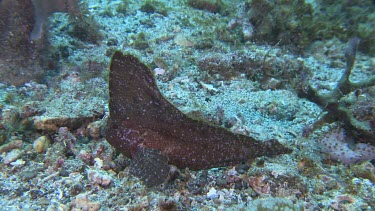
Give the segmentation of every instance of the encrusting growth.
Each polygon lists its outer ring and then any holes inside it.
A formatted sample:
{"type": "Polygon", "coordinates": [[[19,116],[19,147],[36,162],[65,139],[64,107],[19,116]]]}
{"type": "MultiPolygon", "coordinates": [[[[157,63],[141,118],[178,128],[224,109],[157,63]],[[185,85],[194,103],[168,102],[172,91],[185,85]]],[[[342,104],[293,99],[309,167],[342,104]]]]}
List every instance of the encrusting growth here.
{"type": "MultiPolygon", "coordinates": [[[[371,76],[363,81],[357,82],[352,82],[350,78],[355,62],[358,47],[360,40],[356,37],[349,40],[347,48],[345,52],[346,63],[346,67],[341,77],[338,81],[336,86],[333,90],[326,94],[322,94],[317,90],[312,87],[310,87],[305,97],[321,106],[325,108],[328,112],[323,118],[330,119],[336,119],[344,123],[344,127],[355,133],[357,138],[361,139],[370,144],[375,145],[375,135],[372,120],[367,120],[363,121],[355,116],[352,110],[343,99],[343,97],[353,92],[370,87],[375,85],[375,76],[371,76]]],[[[367,105],[362,107],[367,107],[371,110],[372,105],[367,105]]],[[[366,114],[370,117],[372,112],[366,114]]]]}
{"type": "Polygon", "coordinates": [[[46,20],[49,15],[55,12],[66,12],[75,13],[75,14],[79,13],[78,1],[76,0],[53,0],[55,1],[47,0],[32,0],[32,2],[34,6],[34,13],[35,23],[32,31],[30,36],[31,40],[36,40],[41,38],[43,30],[43,26],[46,20]]]}

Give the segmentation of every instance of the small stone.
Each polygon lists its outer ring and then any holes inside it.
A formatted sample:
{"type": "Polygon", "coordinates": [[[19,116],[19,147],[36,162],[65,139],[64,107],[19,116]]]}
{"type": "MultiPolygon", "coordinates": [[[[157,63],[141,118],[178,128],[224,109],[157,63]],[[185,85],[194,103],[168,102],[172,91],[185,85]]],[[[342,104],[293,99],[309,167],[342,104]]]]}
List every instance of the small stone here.
{"type": "Polygon", "coordinates": [[[6,129],[11,129],[16,125],[19,120],[20,115],[17,108],[13,106],[9,106],[9,107],[2,109],[1,115],[0,122],[6,129]]]}
{"type": "Polygon", "coordinates": [[[107,46],[116,46],[118,44],[118,40],[114,38],[110,38],[107,42],[107,46]]]}
{"type": "Polygon", "coordinates": [[[218,92],[219,91],[215,88],[214,87],[212,84],[206,84],[200,81],[199,84],[200,82],[200,84],[205,90],[214,92],[218,92]]]}
{"type": "Polygon", "coordinates": [[[219,187],[227,187],[228,186],[227,181],[223,178],[218,178],[216,181],[216,185],[219,187]]]}
{"type": "Polygon", "coordinates": [[[15,192],[13,192],[15,196],[20,197],[26,192],[30,190],[26,187],[22,186],[21,187],[17,187],[14,191],[15,192]]]}
{"type": "Polygon", "coordinates": [[[96,121],[91,123],[87,126],[87,130],[90,136],[95,139],[99,139],[101,135],[101,123],[100,121],[96,121]]]}
{"type": "Polygon", "coordinates": [[[104,175],[103,174],[102,179],[101,185],[105,187],[109,185],[110,185],[111,181],[112,183],[112,178],[108,175],[104,175]]]}
{"type": "Polygon", "coordinates": [[[158,68],[158,67],[154,69],[154,74],[157,75],[163,75],[165,73],[165,69],[161,68],[158,68]]]}
{"type": "Polygon", "coordinates": [[[373,164],[369,162],[366,162],[360,165],[356,165],[351,168],[355,176],[370,180],[371,182],[375,184],[375,168],[373,164]]]}
{"type": "Polygon", "coordinates": [[[234,126],[238,121],[237,118],[233,117],[228,118],[230,119],[225,120],[224,125],[226,128],[230,128],[234,126]]]}
{"type": "Polygon", "coordinates": [[[211,189],[210,187],[210,189],[206,195],[208,199],[213,199],[218,198],[219,195],[216,189],[212,187],[211,189]]]}
{"type": "Polygon", "coordinates": [[[44,193],[40,190],[35,189],[31,190],[30,189],[30,193],[29,191],[31,199],[36,199],[42,196],[43,194],[44,193]]]}
{"type": "Polygon", "coordinates": [[[32,120],[33,120],[33,124],[36,129],[51,132],[56,132],[62,127],[66,127],[70,130],[79,128],[82,124],[82,122],[90,122],[94,118],[102,117],[104,112],[105,111],[100,109],[102,108],[97,108],[99,109],[95,111],[93,115],[81,117],[63,117],[65,116],[59,117],[38,116],[34,116],[32,120]]]}
{"type": "Polygon", "coordinates": [[[94,160],[95,164],[94,162],[94,167],[98,169],[102,169],[102,168],[104,164],[103,160],[99,158],[95,158],[94,160]]]}
{"type": "Polygon", "coordinates": [[[15,162],[11,162],[10,165],[13,166],[18,167],[19,166],[23,166],[26,162],[25,161],[21,159],[17,159],[15,162]]]}
{"type": "Polygon", "coordinates": [[[78,154],[78,158],[84,162],[84,163],[88,165],[92,165],[94,161],[94,159],[91,153],[88,152],[84,150],[81,150],[78,154]]]}
{"type": "Polygon", "coordinates": [[[82,193],[82,194],[77,195],[75,199],[73,201],[73,208],[70,210],[75,211],[83,211],[81,210],[90,211],[98,211],[100,208],[100,203],[96,202],[92,202],[88,200],[88,198],[87,194],[82,193]]]}
{"type": "Polygon", "coordinates": [[[100,171],[89,169],[87,171],[87,175],[88,179],[91,183],[96,184],[102,186],[107,186],[112,182],[112,178],[108,175],[103,172],[104,171],[100,171]]]}
{"type": "Polygon", "coordinates": [[[36,170],[32,170],[28,171],[25,171],[21,173],[20,173],[19,177],[20,177],[22,181],[28,181],[36,177],[38,173],[38,171],[36,170]]]}
{"type": "Polygon", "coordinates": [[[75,184],[71,187],[70,192],[70,194],[75,195],[76,195],[83,191],[84,189],[82,185],[80,184],[75,184]]]}
{"type": "Polygon", "coordinates": [[[180,46],[187,47],[191,47],[195,45],[195,43],[187,38],[187,37],[182,34],[177,34],[174,39],[174,43],[180,46]]]}
{"type": "Polygon", "coordinates": [[[249,165],[245,164],[241,164],[237,166],[236,169],[239,174],[243,174],[247,172],[250,167],[249,165]]]}
{"type": "Polygon", "coordinates": [[[21,150],[15,149],[13,150],[6,154],[6,155],[3,159],[4,164],[8,165],[9,164],[18,159],[21,155],[21,150]]]}
{"type": "Polygon", "coordinates": [[[50,142],[47,136],[42,136],[40,137],[34,141],[33,146],[33,148],[36,152],[41,153],[45,152],[45,150],[49,147],[50,143],[50,142]]]}
{"type": "Polygon", "coordinates": [[[13,149],[16,149],[22,147],[23,143],[23,141],[21,140],[14,140],[9,143],[5,144],[1,146],[0,147],[0,153],[7,152],[13,149]]]}

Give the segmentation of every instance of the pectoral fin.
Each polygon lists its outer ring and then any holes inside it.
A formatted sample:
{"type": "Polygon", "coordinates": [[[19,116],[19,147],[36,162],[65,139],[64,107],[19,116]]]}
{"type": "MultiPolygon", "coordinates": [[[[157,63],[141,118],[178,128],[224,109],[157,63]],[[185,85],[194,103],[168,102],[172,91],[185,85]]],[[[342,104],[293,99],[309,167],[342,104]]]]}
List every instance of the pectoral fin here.
{"type": "Polygon", "coordinates": [[[162,184],[167,180],[169,174],[170,168],[167,156],[161,154],[159,150],[149,148],[141,147],[140,145],[139,149],[132,160],[131,169],[130,169],[132,174],[142,180],[146,186],[150,187],[162,184]]]}

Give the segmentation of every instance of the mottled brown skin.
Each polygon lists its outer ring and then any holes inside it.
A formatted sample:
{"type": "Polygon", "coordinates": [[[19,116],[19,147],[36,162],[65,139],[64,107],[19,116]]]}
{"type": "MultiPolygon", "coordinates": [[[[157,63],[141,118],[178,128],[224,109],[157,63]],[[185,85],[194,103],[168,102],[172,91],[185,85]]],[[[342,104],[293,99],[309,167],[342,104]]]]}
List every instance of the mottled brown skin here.
{"type": "Polygon", "coordinates": [[[194,170],[205,169],[236,164],[260,156],[267,156],[290,153],[290,149],[284,147],[276,141],[261,142],[246,136],[232,133],[222,128],[213,126],[190,118],[181,112],[162,96],[148,67],[143,64],[135,57],[117,52],[112,56],[109,79],[109,90],[110,98],[109,103],[110,117],[106,134],[107,141],[129,158],[134,158],[140,147],[160,150],[161,154],[168,157],[168,163],[181,168],[188,168],[194,170]]]}

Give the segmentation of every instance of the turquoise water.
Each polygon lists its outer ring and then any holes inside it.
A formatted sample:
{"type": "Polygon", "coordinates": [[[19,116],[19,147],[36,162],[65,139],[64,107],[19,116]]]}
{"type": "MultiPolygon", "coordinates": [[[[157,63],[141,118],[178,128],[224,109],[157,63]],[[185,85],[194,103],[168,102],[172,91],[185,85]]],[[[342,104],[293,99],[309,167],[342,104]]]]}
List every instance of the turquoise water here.
{"type": "MultiPolygon", "coordinates": [[[[149,1],[65,0],[48,1],[40,0],[0,0],[0,7],[0,210],[275,210],[276,208],[298,210],[373,210],[375,205],[375,134],[374,130],[375,102],[375,5],[373,1],[322,1],[248,0],[244,1],[194,0],[149,1]],[[110,85],[111,57],[117,51],[136,56],[149,68],[162,95],[181,112],[194,119],[223,128],[233,133],[249,136],[263,145],[273,139],[294,152],[273,156],[256,156],[215,168],[192,170],[170,166],[169,176],[161,177],[159,164],[152,164],[152,173],[146,167],[157,158],[141,150],[131,156],[120,153],[120,146],[111,146],[106,139],[107,122],[113,115],[108,104],[112,86],[110,85]],[[142,175],[162,178],[163,183],[147,188],[142,175]]],[[[151,118],[155,124],[140,121],[123,129],[135,134],[134,140],[147,140],[138,147],[153,148],[153,143],[173,152],[191,154],[186,146],[196,144],[193,139],[183,138],[183,147],[170,147],[175,135],[155,136],[151,134],[177,130],[189,134],[189,128],[177,128],[169,122],[159,122],[151,118]]],[[[124,84],[123,102],[137,100],[124,93],[143,93],[143,87],[129,87],[124,84]]],[[[118,111],[125,113],[135,111],[148,116],[154,116],[140,105],[118,111]]],[[[206,154],[215,148],[203,148],[201,155],[187,158],[203,162],[206,154]]],[[[223,139],[208,132],[193,137],[211,136],[212,142],[225,143],[223,139]]],[[[211,160],[236,157],[226,151],[217,153],[211,160]]],[[[165,151],[155,150],[171,164],[175,164],[165,151]]],[[[156,103],[152,110],[161,113],[169,113],[156,103]]],[[[271,155],[272,147],[259,154],[271,155]]],[[[138,71],[137,66],[125,65],[138,71]]],[[[117,136],[127,137],[125,132],[117,136]]]]}

